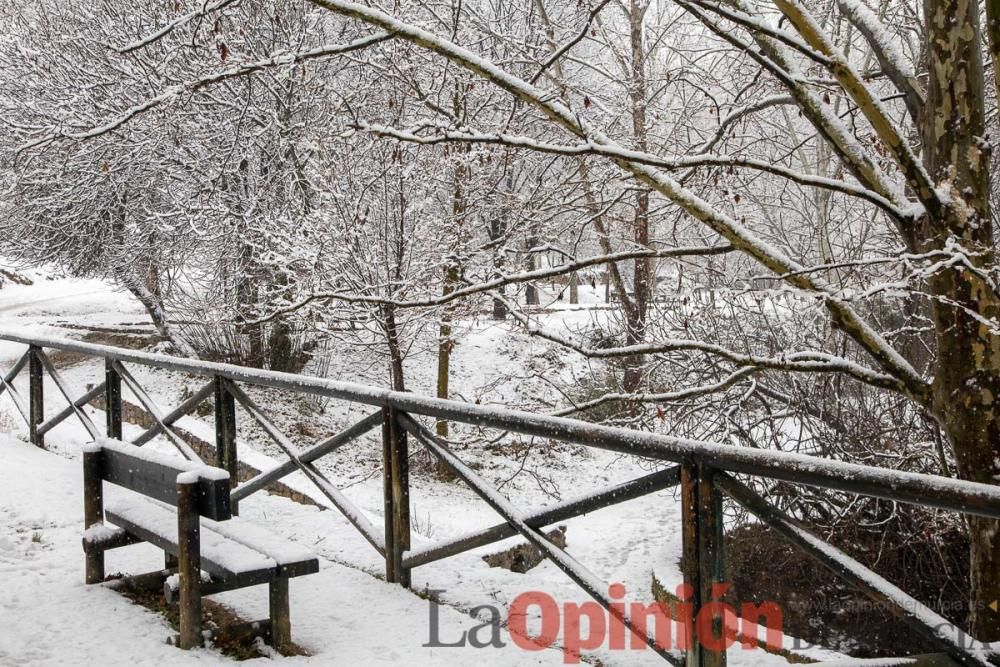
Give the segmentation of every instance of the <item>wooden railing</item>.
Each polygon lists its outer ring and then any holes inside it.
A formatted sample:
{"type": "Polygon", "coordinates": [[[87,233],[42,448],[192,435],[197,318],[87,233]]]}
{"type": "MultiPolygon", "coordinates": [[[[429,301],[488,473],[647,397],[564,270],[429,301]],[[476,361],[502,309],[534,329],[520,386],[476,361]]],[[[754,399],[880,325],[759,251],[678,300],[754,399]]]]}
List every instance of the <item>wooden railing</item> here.
{"type": "MultiPolygon", "coordinates": [[[[294,471],[301,471],[385,560],[386,580],[409,587],[411,569],[520,534],[579,586],[670,663],[689,667],[725,665],[726,654],[694,640],[683,655],[660,648],[644,627],[637,627],[607,595],[608,587],[541,531],[548,525],[680,484],[682,504],[682,569],[693,594],[693,614],[711,599],[713,585],[724,583],[722,498],[730,498],[856,589],[897,614],[913,631],[915,653],[933,652],[925,664],[990,665],[989,658],[964,632],[843,552],[804,529],[733,474],[782,481],[1000,519],[1000,487],[829,460],[797,454],[715,444],[494,407],[437,399],[350,383],[167,356],[61,339],[0,332],[0,339],[26,345],[27,350],[1,379],[0,393],[6,391],[28,425],[30,441],[40,446],[51,429],[74,414],[92,437],[122,438],[122,389],[123,383],[152,418],[153,425],[131,442],[140,446],[162,433],[188,460],[200,457],[171,427],[210,396],[214,402],[217,460],[211,463],[228,470],[237,480],[237,404],[281,448],[288,460],[238,485],[231,494],[234,501],[244,499],[294,471]],[[519,509],[471,469],[443,442],[417,420],[416,415],[565,441],[663,462],[663,469],[615,486],[592,491],[545,508],[519,509]],[[501,516],[498,524],[425,547],[410,548],[409,437],[414,438],[501,516]],[[327,397],[373,406],[374,412],[342,431],[310,445],[301,451],[242,388],[243,384],[327,397]],[[376,427],[381,426],[384,492],[384,526],[375,526],[313,463],[376,427]],[[163,412],[128,369],[128,365],[155,367],[206,378],[206,384],[175,408],[163,412]],[[58,350],[105,359],[105,380],[76,397],[44,350],[58,350]],[[45,416],[43,381],[47,374],[67,405],[49,418],[45,416]],[[96,399],[105,402],[106,428],[100,429],[81,408],[96,399]],[[26,401],[12,382],[27,366],[29,379],[26,401]]],[[[714,619],[712,631],[717,638],[725,631],[721,616],[714,619]]]]}

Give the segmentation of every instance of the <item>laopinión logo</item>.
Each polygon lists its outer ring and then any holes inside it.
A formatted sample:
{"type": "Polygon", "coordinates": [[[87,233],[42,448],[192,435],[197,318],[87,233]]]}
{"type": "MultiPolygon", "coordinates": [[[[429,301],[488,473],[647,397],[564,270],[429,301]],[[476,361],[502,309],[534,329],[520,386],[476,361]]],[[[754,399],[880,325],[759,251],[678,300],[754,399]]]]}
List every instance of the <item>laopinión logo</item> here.
{"type": "Polygon", "coordinates": [[[647,639],[641,633],[644,629],[657,648],[686,650],[695,642],[709,650],[725,650],[738,642],[746,649],[765,648],[778,651],[783,645],[782,612],[777,602],[744,603],[738,608],[722,599],[730,585],[720,584],[713,586],[711,599],[695,613],[691,586],[683,584],[676,588],[676,601],[670,603],[627,601],[625,585],[613,582],[608,589],[609,609],[593,601],[566,601],[561,604],[550,594],[542,591],[528,591],[515,596],[505,614],[500,607],[490,604],[476,606],[468,612],[481,623],[442,638],[439,596],[443,589],[429,590],[429,638],[424,647],[446,648],[450,647],[505,648],[500,628],[505,625],[513,644],[524,651],[538,651],[553,647],[561,636],[564,664],[579,664],[581,651],[605,648],[614,651],[641,651],[650,648],[647,639]],[[622,622],[626,617],[639,632],[633,632],[622,622]]]}

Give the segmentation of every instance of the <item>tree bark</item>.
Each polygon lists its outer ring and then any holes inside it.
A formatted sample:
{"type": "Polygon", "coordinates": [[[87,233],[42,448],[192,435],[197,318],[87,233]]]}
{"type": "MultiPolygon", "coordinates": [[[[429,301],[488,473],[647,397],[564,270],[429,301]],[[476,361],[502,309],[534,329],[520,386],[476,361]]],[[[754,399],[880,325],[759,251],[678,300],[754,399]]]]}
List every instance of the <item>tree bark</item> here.
{"type": "MultiPolygon", "coordinates": [[[[981,31],[978,5],[974,0],[924,0],[927,33],[928,101],[923,130],[925,165],[938,189],[949,192],[941,215],[924,219],[921,237],[927,249],[945,247],[949,240],[956,241],[970,254],[969,260],[977,266],[991,266],[995,255],[989,200],[989,147],[984,137],[986,82],[980,45],[981,31]]],[[[929,280],[938,351],[934,384],[934,410],[954,448],[958,472],[963,479],[995,485],[1000,478],[1000,341],[989,325],[1000,315],[1000,302],[995,291],[969,271],[951,270],[938,272],[929,280]]],[[[971,541],[970,564],[970,633],[982,642],[1000,640],[1000,615],[987,607],[1000,598],[1000,528],[997,521],[972,516],[969,523],[971,541]]]]}
{"type": "MultiPolygon", "coordinates": [[[[643,32],[643,20],[648,5],[642,0],[631,0],[629,16],[630,24],[631,68],[630,92],[635,149],[644,152],[648,150],[646,122],[647,88],[645,72],[645,50],[643,32]]],[[[647,313],[650,294],[652,265],[648,257],[634,260],[633,281],[633,308],[625,308],[626,322],[625,344],[629,346],[643,343],[646,337],[647,313]]],[[[649,247],[649,192],[644,189],[636,193],[634,223],[634,240],[637,246],[649,247]]],[[[622,387],[624,391],[630,393],[640,390],[645,358],[639,354],[626,358],[622,387]]]]}
{"type": "Polygon", "coordinates": [[[130,284],[128,290],[144,307],[160,337],[175,347],[183,356],[196,357],[194,350],[175,334],[167,316],[162,300],[144,285],[130,284]]]}
{"type": "MultiPolygon", "coordinates": [[[[532,271],[536,269],[535,253],[532,251],[538,243],[538,238],[534,234],[534,230],[532,230],[532,235],[526,240],[527,252],[525,263],[525,271],[532,271]]],[[[538,289],[534,282],[528,282],[525,286],[525,304],[531,306],[536,306],[540,304],[540,299],[538,289]]]]}
{"type": "MultiPolygon", "coordinates": [[[[446,304],[442,311],[438,340],[437,398],[449,399],[450,369],[451,354],[455,344],[452,335],[452,307],[446,304]]],[[[452,205],[452,217],[460,238],[465,221],[466,207],[464,184],[468,176],[468,170],[460,155],[453,170],[452,205]]],[[[449,295],[457,286],[461,273],[457,258],[453,257],[449,260],[444,272],[443,295],[449,295]]],[[[449,433],[448,421],[438,420],[436,424],[436,434],[443,438],[447,438],[449,433]]]]}

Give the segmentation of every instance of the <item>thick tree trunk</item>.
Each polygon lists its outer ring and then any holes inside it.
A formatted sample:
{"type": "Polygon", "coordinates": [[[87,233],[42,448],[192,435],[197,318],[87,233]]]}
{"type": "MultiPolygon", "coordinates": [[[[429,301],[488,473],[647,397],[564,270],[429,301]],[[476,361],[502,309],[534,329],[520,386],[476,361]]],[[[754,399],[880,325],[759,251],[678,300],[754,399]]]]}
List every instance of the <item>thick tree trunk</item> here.
{"type": "MultiPolygon", "coordinates": [[[[977,266],[991,265],[995,255],[989,201],[989,150],[985,137],[985,92],[987,85],[982,61],[979,9],[975,0],[924,0],[928,37],[928,98],[924,121],[924,162],[939,190],[948,192],[945,209],[939,215],[927,217],[921,236],[927,248],[942,248],[951,239],[962,246],[977,266]]],[[[954,447],[959,476],[966,479],[995,485],[1000,479],[1000,339],[987,324],[1000,316],[1000,302],[994,290],[969,271],[939,271],[930,281],[938,353],[934,388],[935,412],[954,447]]],[[[972,518],[969,523],[971,540],[970,571],[972,592],[970,602],[970,633],[982,641],[1000,640],[1000,615],[988,607],[1000,598],[1000,527],[995,520],[972,518]]]]}

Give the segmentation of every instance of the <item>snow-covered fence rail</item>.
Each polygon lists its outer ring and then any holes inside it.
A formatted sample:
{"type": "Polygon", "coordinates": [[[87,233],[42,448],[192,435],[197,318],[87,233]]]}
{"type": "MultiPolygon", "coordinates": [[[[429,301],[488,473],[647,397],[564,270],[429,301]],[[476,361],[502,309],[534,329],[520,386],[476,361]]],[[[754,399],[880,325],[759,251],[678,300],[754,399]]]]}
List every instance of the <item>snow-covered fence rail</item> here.
{"type": "MultiPolygon", "coordinates": [[[[638,627],[607,595],[608,587],[541,531],[546,525],[681,484],[684,576],[692,591],[694,614],[713,599],[713,586],[723,583],[723,496],[732,499],[861,592],[889,608],[914,629],[914,647],[928,647],[959,665],[990,665],[968,635],[855,560],[808,532],[732,475],[760,477],[1000,519],[1000,487],[817,458],[805,455],[737,447],[605,426],[569,419],[433,398],[351,383],[134,351],[64,339],[0,332],[0,339],[28,346],[9,372],[0,375],[0,394],[7,392],[28,426],[30,439],[41,447],[46,432],[74,414],[95,440],[103,434],[81,407],[103,397],[106,417],[104,432],[110,438],[122,438],[122,384],[128,387],[154,424],[131,442],[138,447],[162,433],[186,459],[201,460],[171,426],[213,396],[216,428],[216,464],[237,479],[236,410],[238,404],[283,451],[289,460],[237,486],[230,497],[237,502],[296,470],[302,472],[385,559],[387,581],[410,586],[410,569],[519,534],[525,537],[578,585],[674,665],[722,666],[727,659],[719,641],[689,641],[686,657],[659,647],[644,627],[638,627]],[[521,511],[465,464],[447,446],[416,419],[418,415],[579,444],[674,464],[657,472],[544,508],[521,511]],[[416,550],[410,545],[408,436],[412,436],[498,513],[503,523],[416,550]],[[368,417],[300,452],[244,389],[244,384],[345,400],[379,408],[368,417]],[[384,524],[379,528],[314,466],[313,462],[371,430],[381,425],[383,450],[384,524]],[[161,368],[207,378],[206,384],[173,410],[162,412],[125,364],[161,368]],[[105,380],[76,398],[44,350],[58,350],[105,359],[105,380]],[[66,401],[66,407],[46,419],[43,388],[45,373],[66,401]],[[27,366],[30,381],[27,401],[13,383],[27,366]]],[[[717,615],[710,631],[715,639],[736,631],[717,615]]]]}

